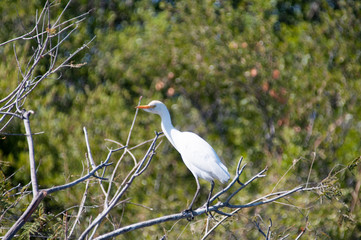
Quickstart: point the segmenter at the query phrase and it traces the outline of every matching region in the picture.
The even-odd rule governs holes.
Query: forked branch
[[[109,204],[104,205],[104,209],[103,210],[91,223],[83,232],[79,238],[80,239],[85,239],[93,228],[94,228],[100,223],[116,205],[124,194],[128,189],[131,185],[135,178],[139,176],[146,170],[150,163],[150,162],[155,154],[156,147],[156,143],[160,135],[160,133],[155,132],[156,136],[154,137],[153,141],[144,156],[142,160],[138,162],[138,163],[135,167],[135,171],[131,171],[132,175],[127,175],[130,176],[125,178],[128,179],[122,187],[118,189],[118,190],[112,199],[109,203]]]
[[[79,24],[83,21],[90,11],[79,15],[71,19],[65,20],[61,20],[64,13],[72,1],[69,0],[64,8],[57,17],[52,27],[50,16],[51,9],[60,5],[53,2],[46,1],[40,14],[36,16],[35,25],[29,32],[20,36],[0,44],[0,47],[13,42],[14,57],[18,67],[13,69],[18,71],[20,79],[12,79],[18,82],[14,89],[0,100],[0,133],[5,129],[14,118],[22,118],[22,109],[29,94],[44,80],[48,78],[52,75],[59,72],[60,69],[66,67],[76,67],[84,65],[84,63],[78,64],[69,64],[76,54],[88,47],[95,37],[90,40],[77,49],[66,51],[71,53],[63,56],[62,57],[59,50],[69,38],[73,34],[77,31]],[[31,56],[25,57],[20,61],[17,51],[16,44],[25,45],[24,42],[28,42],[35,46],[31,50]],[[35,76],[35,72],[41,72],[41,74]],[[44,61],[46,67],[44,68]]]
[[[239,179],[246,165],[241,166],[243,158],[241,158],[236,171],[236,175],[227,187],[224,188],[213,196],[210,201],[211,202],[225,194],[229,195],[224,202],[221,201],[209,207],[209,211],[218,213],[225,216],[212,228],[208,231],[202,239],[204,239],[222,223],[228,218],[232,216],[241,209],[248,208],[270,203],[282,198],[286,197],[297,192],[312,191],[321,189],[321,186],[317,187],[307,188],[300,186],[290,190],[267,194],[252,201],[245,204],[230,204],[230,201],[243,189],[249,185],[255,180],[266,176],[264,174],[268,168],[262,170],[243,184],[241,183]],[[165,222],[186,219],[189,217],[181,211],[180,213],[172,214],[128,225],[99,236],[94,239],[97,240],[110,239],[125,233]],[[205,204],[203,206],[193,211],[193,216],[196,216],[206,214],[207,210]],[[237,183],[241,184],[235,191],[231,192],[230,189]],[[222,211],[224,209],[235,209],[231,212],[227,213]],[[266,235],[269,235],[270,229],[269,229]]]
[[[112,154],[124,148],[117,148],[119,149],[112,150],[110,149],[107,157],[104,162],[96,166],[90,171],[85,175],[69,183],[62,185],[53,187],[46,189],[38,190],[38,185],[36,184],[37,193],[33,195],[33,200],[24,212],[6,234],[3,239],[11,239],[21,228],[29,219],[32,214],[37,208],[41,201],[48,195],[60,191],[74,186],[85,181],[90,178],[96,176],[97,171],[105,167],[110,165],[109,161]],[[28,143],[29,147],[33,146],[33,142],[31,138]],[[27,130],[27,135],[31,137],[31,132],[29,127],[29,133]],[[28,115],[31,112],[26,112],[25,111],[26,115],[28,121]],[[34,166],[34,173],[36,179],[35,164]],[[33,192],[34,194],[34,189]]]

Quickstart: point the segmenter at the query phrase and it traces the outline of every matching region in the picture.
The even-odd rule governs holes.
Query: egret
[[[169,112],[166,106],[160,101],[155,100],[146,105],[141,105],[136,107],[138,108],[154,114],[158,114],[161,118],[161,127],[163,132],[169,141],[180,154],[184,163],[194,176],[196,181],[197,187],[196,192],[188,208],[183,212],[192,214],[192,207],[198,194],[199,194],[200,186],[198,178],[205,179],[211,183],[211,188],[206,205],[207,213],[209,206],[209,201],[211,197],[214,186],[214,179],[218,180],[222,183],[226,183],[230,179],[230,175],[225,165],[221,162],[214,149],[202,138],[196,134],[191,132],[182,132],[176,129],[172,124]]]

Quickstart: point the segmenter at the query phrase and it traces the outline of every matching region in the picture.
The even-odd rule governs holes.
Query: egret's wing
[[[226,167],[220,160],[215,151],[206,141],[197,135],[193,133],[189,132],[179,132],[175,139],[178,151],[180,152],[185,163],[190,170],[199,177],[203,178],[209,181],[215,178],[223,182],[228,181],[230,176]]]

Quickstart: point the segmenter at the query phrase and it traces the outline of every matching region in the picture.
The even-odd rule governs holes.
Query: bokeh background
[[[361,237],[360,185],[360,166],[350,165],[360,155],[361,113],[361,1],[343,0],[203,1],[111,0],[91,1],[72,1],[63,18],[71,18],[92,9],[90,14],[61,49],[62,53],[71,52],[96,35],[89,49],[75,56],[74,63],[87,63],[81,68],[65,69],[43,82],[28,98],[25,107],[36,112],[32,119],[32,131],[45,133],[34,137],[40,187],[47,187],[71,181],[82,174],[86,149],[82,127],[87,126],[94,157],[97,163],[104,159],[111,144],[103,139],[112,139],[125,144],[139,97],[143,95],[142,104],[158,98],[168,106],[175,126],[181,130],[194,131],[206,139],[214,148],[233,176],[241,155],[247,165],[241,180],[246,180],[267,166],[267,177],[258,180],[237,195],[237,203],[244,203],[275,190],[290,189],[306,182],[309,175],[310,184],[330,181],[334,187],[329,191],[296,194],[289,198],[272,204],[241,211],[216,230],[210,239],[262,239],[254,223],[258,221],[265,232],[271,218],[273,238],[278,238],[290,233],[290,239],[296,237],[309,220],[305,239],[357,239]],[[186,207],[192,198],[196,187],[194,179],[183,163],[179,155],[165,139],[145,174],[135,181],[127,195],[132,203],[120,205],[111,215],[114,222],[120,226],[180,211]],[[27,239],[30,226],[49,237],[64,238],[64,209],[68,218],[76,213],[84,188],[83,184],[48,197],[21,236]],[[27,153],[26,138],[18,136],[6,136],[0,140],[1,190],[5,191],[18,184],[26,185],[30,180]],[[0,4],[0,42],[32,30],[37,9],[41,9],[45,1],[37,0],[17,1],[2,0]],[[199,239],[204,233],[206,215],[189,224],[186,220],[162,224],[126,234],[118,239],[156,239],[166,234],[170,239]],[[0,97],[6,96],[17,84],[18,74],[12,43],[0,48]],[[160,117],[139,111],[130,144],[134,146],[154,136],[154,130],[160,131]],[[81,220],[83,230],[90,217],[101,210],[95,206],[101,204],[100,188],[92,188],[86,205],[90,206]],[[0,221],[3,234],[27,204],[26,197]],[[31,44],[17,41],[20,63],[32,55]],[[202,181],[202,191],[195,205],[203,205],[209,190],[209,183]],[[16,120],[4,131],[8,133],[24,132],[21,120]],[[3,210],[12,204],[13,197],[0,195]],[[119,172],[120,177],[133,164],[130,158]],[[59,1],[54,14],[61,11],[68,1]],[[147,150],[145,146],[136,150],[136,156],[141,156]],[[106,220],[103,227],[110,230],[114,227]]]

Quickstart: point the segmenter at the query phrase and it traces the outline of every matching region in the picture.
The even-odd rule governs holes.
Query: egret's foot
[[[186,217],[188,221],[192,221],[194,218],[193,212],[192,209],[187,209],[182,212],[182,213],[185,217],[186,215]]]
[[[212,214],[210,210],[209,212],[209,202],[207,202],[206,205],[206,214],[209,218],[210,217],[215,220],[214,216]]]

